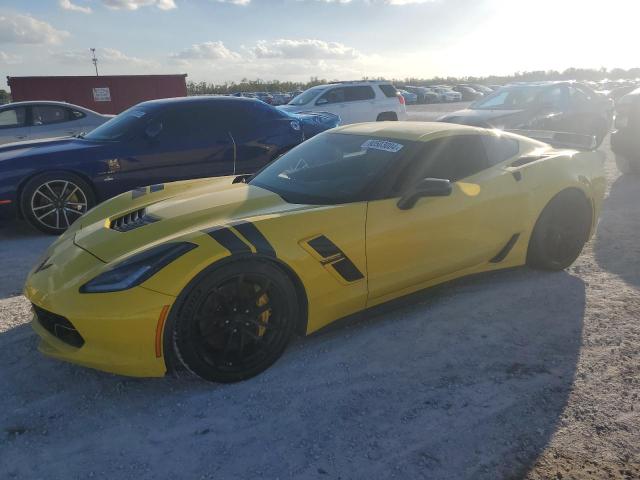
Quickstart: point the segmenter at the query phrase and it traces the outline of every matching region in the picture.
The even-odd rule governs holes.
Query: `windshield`
[[[289,105],[305,105],[311,101],[319,94],[327,88],[326,86],[318,86],[309,89],[292,99],[289,103]]]
[[[249,183],[276,193],[289,203],[320,204],[329,205],[363,200],[365,191],[376,179],[381,178],[385,171],[405,155],[413,141],[378,138],[364,135],[353,135],[337,133],[325,133],[306,141],[288,152],[256,175]]]
[[[133,136],[137,132],[147,123],[149,116],[149,111],[143,107],[134,106],[111,119],[84,136],[85,139],[96,141],[114,141]]]
[[[471,108],[478,109],[516,109],[525,108],[533,104],[541,90],[539,87],[527,86],[515,86],[511,87],[505,87],[483,98],[472,104]]]

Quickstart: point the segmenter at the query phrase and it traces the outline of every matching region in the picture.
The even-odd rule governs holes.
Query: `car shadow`
[[[604,202],[602,213],[595,240],[594,249],[595,258],[600,267],[610,272],[619,275],[627,284],[640,287],[640,177],[632,175],[621,175],[612,185],[608,196]]]
[[[79,472],[106,472],[104,478],[198,478],[368,478],[508,479],[524,477],[556,431],[572,387],[580,350],[585,306],[585,287],[582,280],[565,272],[550,274],[520,269],[472,277],[421,293],[365,313],[342,325],[294,342],[281,360],[260,376],[238,384],[216,385],[192,379],[137,379],[118,377],[48,359],[35,352],[36,339],[26,324],[0,334],[0,384],[7,386],[0,400],[0,420],[6,436],[2,443],[4,462],[0,476],[35,477],[45,469],[48,479],[67,478]]]
[[[17,221],[0,224],[0,300],[20,294],[30,268],[34,266],[48,246],[54,241],[56,237],[37,232],[28,226],[25,222]]]

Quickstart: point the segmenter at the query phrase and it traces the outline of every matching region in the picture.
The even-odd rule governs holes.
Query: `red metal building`
[[[7,82],[10,88],[13,101],[48,100],[64,101],[82,106],[104,114],[117,114],[135,104],[148,100],[173,97],[187,96],[186,81],[186,74],[172,74],[170,75],[125,75],[103,76],[51,76],[7,77]]]

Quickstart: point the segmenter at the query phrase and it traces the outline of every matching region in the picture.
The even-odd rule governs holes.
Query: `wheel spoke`
[[[67,181],[65,181],[62,189],[59,195],[59,198],[62,199],[66,198],[65,196],[65,192],[69,184],[69,182]]]
[[[56,228],[60,228],[60,213],[58,209],[55,210],[56,216]]]
[[[80,211],[75,209],[69,208],[65,206],[64,209],[67,212],[72,213],[76,215],[80,216],[85,212]]]
[[[54,207],[53,207],[53,203],[49,203],[47,204],[35,207],[32,208],[32,209],[34,212],[38,210],[40,210],[46,208],[56,208]]]
[[[58,196],[51,187],[49,183],[45,183],[44,187],[45,186],[47,187],[51,194],[54,198],[58,198]]]
[[[52,204],[54,203],[54,200],[47,195],[43,193],[39,188],[35,193],[40,195],[43,197]]]
[[[225,347],[223,351],[222,358],[223,362],[226,362],[226,360],[231,348],[233,338],[236,331],[234,328],[229,334]]]
[[[78,187],[74,185],[73,189],[71,190],[69,194],[66,195],[65,200],[65,201],[69,200],[76,191],[80,189]]]
[[[54,208],[44,214],[40,216],[36,217],[39,221],[53,213],[53,212],[57,210]]]
[[[67,228],[70,224],[66,211],[66,208],[63,208],[62,211],[66,226]]]

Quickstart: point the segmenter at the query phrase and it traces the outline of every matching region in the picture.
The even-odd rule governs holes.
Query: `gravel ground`
[[[19,294],[27,271],[51,239],[12,224],[0,230],[0,479],[169,479],[286,478],[333,479],[577,479],[640,478],[640,242],[640,179],[619,176],[611,159],[607,165],[610,188],[598,232],[574,266],[565,272],[548,274],[522,268],[464,279],[387,305],[313,336],[295,341],[279,362],[261,376],[239,384],[215,385],[188,379],[132,379],[119,377],[51,360],[37,354],[27,301]],[[413,119],[435,115],[422,106],[409,108]]]

